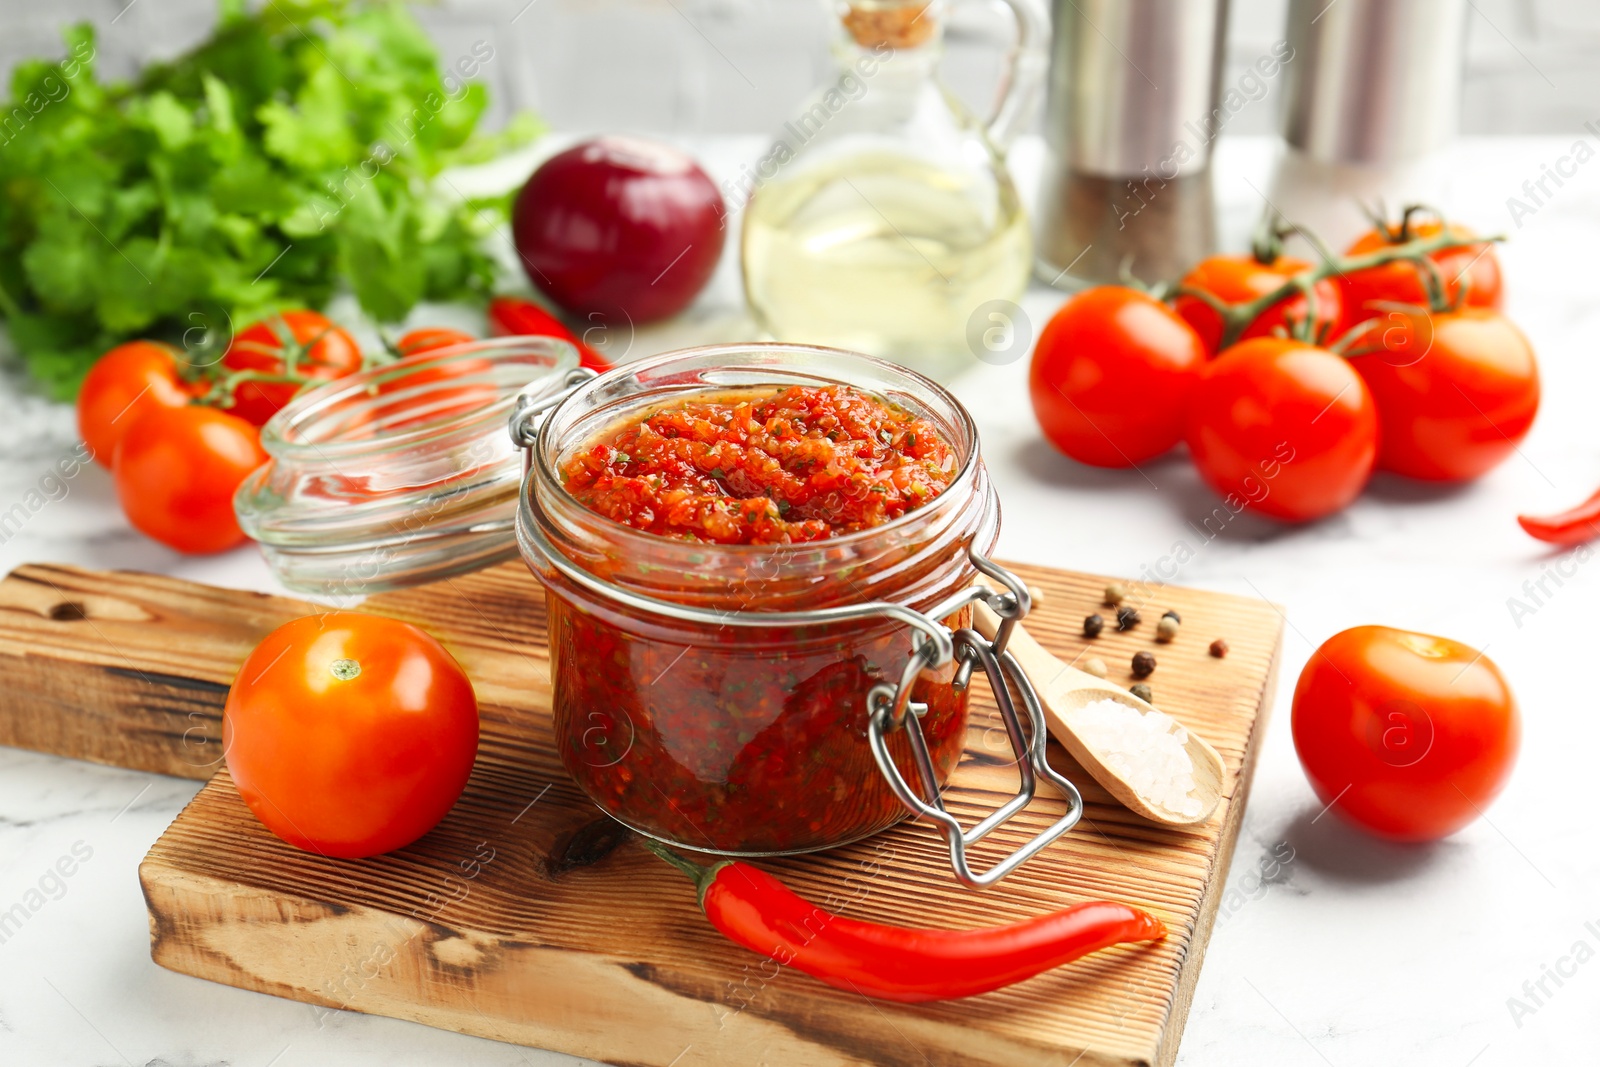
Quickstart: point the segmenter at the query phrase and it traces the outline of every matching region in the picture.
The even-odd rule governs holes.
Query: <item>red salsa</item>
[[[702,396],[670,403],[613,428],[563,465],[566,489],[587,508],[610,519],[652,534],[725,544],[772,544],[810,541],[881,525],[934,498],[952,482],[957,466],[954,448],[925,420],[868,394],[839,385],[822,387],[794,386],[780,391]]]
[[[704,626],[638,615],[564,582],[549,589],[556,732],[564,766],[602,809],[643,832],[693,848],[736,853],[776,853],[829,847],[882,830],[908,814],[881,774],[867,744],[867,690],[897,680],[912,648],[907,626],[886,620],[788,628]],[[707,544],[772,545],[775,561],[799,549],[781,547],[879,527],[934,499],[952,485],[960,465],[956,448],[928,421],[872,395],[842,385],[692,394],[637,413],[568,455],[559,470],[568,494],[596,515],[661,537]],[[955,766],[966,738],[966,694],[952,689],[948,667],[917,682],[912,698],[927,706],[919,721],[941,782]],[[907,532],[899,565],[909,581],[958,582],[964,552],[916,553],[915,532]],[[861,601],[852,578],[802,568],[807,600],[787,610]],[[764,610],[760,591],[787,563],[766,571],[758,560],[749,581],[727,593],[728,610]],[[905,733],[890,736],[890,749],[907,780],[917,780]]]

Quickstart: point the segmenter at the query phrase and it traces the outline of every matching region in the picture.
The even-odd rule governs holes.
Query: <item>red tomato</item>
[[[1514,764],[1520,737],[1519,713],[1511,689],[1495,664],[1475,649],[1453,640],[1379,626],[1362,626],[1343,631],[1325,642],[1302,670],[1293,699],[1292,730],[1297,753],[1318,798],[1344,818],[1381,837],[1402,841],[1426,841],[1444,837],[1471,823],[1500,791]]]
[[[1129,467],[1168,451],[1182,436],[1185,406],[1207,356],[1195,332],[1171,309],[1140,291],[1115,285],[1087,290],[1069,300],[1053,317],[1039,337],[1030,368],[1030,393],[1034,410],[1046,437],[1060,450],[1080,462],[1103,467]]]
[[[290,845],[329,857],[362,858],[404,847],[432,829],[454,805],[469,778],[478,748],[479,724],[474,688],[459,664],[438,641],[409,623],[356,612],[332,611],[295,620],[270,633],[245,660],[228,695],[223,718],[223,745],[229,772],[245,803],[267,828]]]
[[[1359,323],[1382,315],[1382,309],[1370,306],[1372,302],[1390,302],[1427,307],[1430,302],[1419,265],[1409,261],[1397,261],[1381,267],[1351,272],[1339,278],[1344,316],[1339,332]],[[1438,267],[1449,303],[1454,304],[1463,278],[1469,283],[1465,303],[1469,306],[1498,309],[1502,302],[1502,275],[1493,244],[1474,244],[1434,252],[1428,256]],[[1357,239],[1347,250],[1347,255],[1362,255],[1409,240],[1437,235],[1443,226],[1436,220],[1410,224],[1403,239],[1399,226],[1374,229]],[[1476,235],[1468,228],[1452,224],[1450,234],[1467,239]]]
[[[358,370],[362,364],[361,352],[351,336],[320,313],[307,310],[289,310],[254,324],[235,335],[221,363],[229,371],[251,370],[273,375],[283,375],[292,361],[295,372],[313,379],[330,380]],[[301,389],[301,383],[245,381],[238,386],[231,412],[256,426],[263,425]]]
[[[1481,308],[1467,307],[1451,313],[1389,314],[1393,322],[1370,332],[1379,347],[1351,359],[1375,398],[1381,423],[1378,467],[1414,478],[1433,481],[1463,481],[1478,477],[1502,462],[1527,434],[1538,410],[1541,390],[1535,356],[1524,335],[1500,313]]]
[[[114,482],[124,511],[135,529],[173,548],[188,553],[214,553],[233,547],[245,539],[234,514],[233,495],[245,477],[268,459],[260,445],[258,429],[236,416],[210,407],[188,406],[174,408],[158,407],[146,412],[126,430],[113,455]]]
[[[406,393],[423,386],[489,373],[493,365],[480,358],[437,359],[432,354],[440,350],[478,341],[473,335],[451,328],[426,327],[407,332],[394,346],[402,359],[395,365],[424,364],[426,369],[379,384],[379,394]],[[374,408],[373,417],[390,432],[414,428],[428,422],[464,415],[495,400],[499,393],[487,384],[430,391],[426,397],[410,396],[391,405]]]
[[[502,395],[494,380],[494,365],[486,359],[464,354],[441,355],[435,351],[422,351],[404,358],[391,365],[396,371],[413,366],[419,368],[402,376],[389,377],[377,386],[379,396],[394,396],[393,401],[374,405],[366,419],[374,429],[389,434],[418,429],[426,425],[463,418],[494,404]]]
[[[402,357],[407,357],[478,340],[472,335],[456,329],[437,327],[424,327],[406,333],[395,344],[396,353]]]
[[[1226,304],[1245,303],[1273,292],[1294,276],[1310,268],[1311,264],[1293,257],[1281,256],[1269,264],[1263,264],[1250,254],[1219,254],[1200,261],[1182,280],[1182,286],[1207,292]],[[1198,298],[1180,295],[1174,302],[1175,310],[1194,327],[1209,352],[1216,353],[1222,341],[1223,323],[1218,313]],[[1287,327],[1288,322],[1305,318],[1308,313],[1305,295],[1297,295],[1275,303],[1243,331],[1238,339],[1271,336],[1277,327]],[[1339,289],[1331,279],[1323,279],[1314,286],[1317,305],[1313,336],[1324,326],[1331,328],[1342,317]]]
[[[1235,509],[1248,509],[1289,522],[1307,522],[1338,511],[1357,497],[1371,476],[1377,453],[1378,416],[1370,391],[1346,360],[1322,348],[1283,338],[1255,338],[1230,348],[1206,366],[1190,401],[1186,440],[1201,475]]]
[[[141,340],[126,343],[113,348],[100,357],[84,380],[77,399],[77,414],[79,430],[94,459],[106,468],[111,469],[116,442],[140,415],[154,408],[185,407],[198,393],[181,379],[175,349],[161,343]]]

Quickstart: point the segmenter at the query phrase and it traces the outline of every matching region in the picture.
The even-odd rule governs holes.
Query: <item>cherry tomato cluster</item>
[[[132,526],[149,536],[185,553],[213,553],[233,547],[244,539],[233,512],[233,495],[241,481],[267,458],[259,441],[259,428],[308,382],[329,380],[361,368],[362,352],[348,333],[315,311],[290,310],[239,331],[220,358],[203,367],[184,360],[178,350],[161,342],[142,340],[119,345],[102,356],[85,379],[77,401],[79,428],[95,459],[112,470],[119,499]]]
[[[308,386],[342,377],[365,367],[419,356],[478,339],[461,330],[433,327],[412,330],[377,353],[364,354],[349,333],[318,312],[292,308],[238,331],[219,359],[191,359],[171,345],[145,339],[114,347],[99,359],[86,378],[77,401],[79,430],[96,460],[112,471],[119,500],[133,527],[182,553],[212,553],[231,549],[246,539],[235,518],[233,496],[245,477],[268,458],[260,445],[260,427]],[[585,366],[608,369],[606,361],[586,347],[559,321],[525,299],[500,297],[491,302],[488,318],[495,334],[553,336],[577,344]]]
[[[1396,222],[1380,221],[1339,257],[1317,245],[1323,262],[1316,265],[1282,254],[1282,239],[1297,228],[1269,228],[1249,254],[1211,256],[1162,294],[1117,285],[1088,290],[1068,301],[1042,332],[1031,365],[1029,393],[1046,438],[1081,463],[1108,467],[1135,467],[1184,441],[1202,477],[1234,511],[1249,510],[1287,522],[1311,522],[1353,502],[1377,469],[1424,481],[1453,482],[1477,478],[1505,459],[1529,431],[1541,391],[1533,351],[1522,333],[1498,311],[1503,294],[1500,267],[1491,242],[1411,208]]]

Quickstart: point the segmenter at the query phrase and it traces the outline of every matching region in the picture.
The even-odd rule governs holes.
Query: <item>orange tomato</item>
[[[223,718],[224,753],[231,777],[249,808],[270,831],[293,846],[334,858],[361,858],[402,848],[431,830],[455,804],[471,773],[480,737],[477,704],[471,683],[457,661],[436,639],[409,623],[356,612],[332,611],[295,620],[270,633],[245,660],[228,695]]]
[[[155,408],[185,407],[198,393],[182,380],[176,352],[170,345],[140,339],[117,346],[100,357],[84,380],[77,399],[77,416],[79,431],[96,462],[109,469],[112,465],[115,446],[129,427],[145,412]]]
[[[207,406],[157,407],[145,412],[129,427],[116,446],[113,463],[114,483],[124,511],[134,528],[168,546],[187,553],[212,553],[229,549],[245,540],[233,510],[233,496],[244,477],[267,460],[256,428],[236,416]]]

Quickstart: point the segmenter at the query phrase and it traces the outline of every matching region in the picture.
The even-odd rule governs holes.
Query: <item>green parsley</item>
[[[444,79],[439,55],[402,5],[384,0],[275,0],[252,13],[242,0],[222,0],[220,22],[210,39],[177,60],[148,67],[133,82],[102,84],[95,77],[96,34],[86,23],[65,31],[66,58],[22,62],[13,73],[9,100],[0,101],[0,314],[30,373],[52,394],[68,397],[99,353],[133,337],[163,338],[195,348],[278,308],[321,305],[344,286],[378,322],[397,322],[419,301],[486,297],[496,271],[482,240],[505,216],[505,197],[467,201],[434,181],[446,166],[491,158],[537,132],[527,115],[491,139],[473,133],[488,101],[483,86],[456,76],[496,61],[493,46],[480,40]]]

